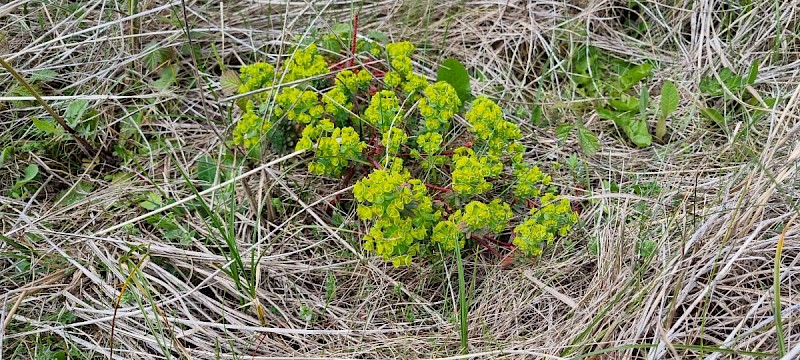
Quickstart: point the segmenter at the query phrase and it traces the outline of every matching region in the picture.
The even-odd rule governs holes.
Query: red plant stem
[[[446,192],[452,192],[452,189],[441,187],[431,184],[425,183],[425,186],[431,189]]]
[[[494,243],[502,247],[511,249],[515,248],[513,244],[504,242],[499,240],[492,237],[487,237],[483,239],[485,239]]]
[[[353,176],[355,172],[355,166],[353,166],[345,176],[342,183],[340,187],[340,189],[347,187]],[[342,195],[341,193],[336,195],[335,195],[333,199],[328,203],[331,205],[333,205],[339,201]]]
[[[498,257],[498,258],[502,258],[501,254],[495,249],[484,239],[482,237],[474,236],[475,237],[471,237],[474,239],[488,250],[494,255]]]
[[[368,156],[367,159],[369,160],[373,167],[374,167],[379,170],[382,170],[383,168],[372,156]]]

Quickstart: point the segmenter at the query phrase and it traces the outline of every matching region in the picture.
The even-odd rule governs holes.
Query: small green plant
[[[746,77],[737,74],[731,69],[726,67],[719,71],[717,75],[711,74],[702,78],[699,85],[700,91],[704,95],[706,107],[700,108],[700,114],[705,118],[713,122],[723,130],[728,132],[728,125],[734,122],[737,118],[745,120],[746,125],[751,126],[767,113],[759,110],[751,111],[742,102],[752,107],[774,107],[777,102],[776,98],[769,97],[761,99],[763,103],[745,88],[754,84],[757,78],[759,70],[758,63],[753,62]]]
[[[587,97],[599,99],[594,102],[594,108],[599,116],[603,119],[612,121],[633,144],[640,147],[649,146],[653,140],[647,125],[649,94],[646,86],[637,95],[631,94],[632,89],[652,74],[652,65],[646,62],[639,65],[632,64],[607,56],[594,47],[586,47],[576,52],[572,59],[572,67],[571,78],[574,83],[576,93]],[[596,136],[580,122],[576,124],[569,123],[560,125],[556,130],[558,137],[562,139],[566,138],[573,129],[577,129],[579,143],[584,152],[588,154],[594,154],[599,148],[599,142]]]
[[[321,55],[319,47],[344,52],[352,29],[341,27],[338,32],[318,37],[316,41],[298,45],[280,69],[265,63],[250,64],[240,69],[237,92],[244,95],[239,103],[242,115],[232,130],[233,143],[255,158],[260,155],[275,124],[285,122],[301,135],[294,148],[309,154],[307,170],[310,174],[341,178],[344,186],[353,178],[358,217],[370,225],[363,237],[363,248],[398,266],[409,265],[416,258],[439,251],[458,252],[470,244],[480,244],[499,256],[496,246],[518,250],[525,255],[537,256],[559,236],[566,236],[578,219],[568,200],[558,195],[558,191],[542,168],[525,163],[520,127],[505,119],[502,108],[485,96],[472,97],[467,70],[457,60],[449,59],[440,67],[436,82],[431,83],[413,70],[414,45],[409,42],[389,43],[383,47],[368,39],[355,51],[367,66],[356,66],[351,55]],[[452,119],[462,113],[467,124],[466,132]]]

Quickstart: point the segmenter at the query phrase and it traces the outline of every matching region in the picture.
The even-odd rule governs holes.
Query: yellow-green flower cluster
[[[411,56],[415,49],[414,45],[407,41],[394,43],[387,44],[386,49],[392,68],[395,71],[402,75],[406,75],[412,72],[412,65]]]
[[[446,129],[455,114],[461,105],[461,102],[455,89],[448,82],[440,81],[425,88],[424,93],[425,97],[420,100],[419,105],[420,114],[423,115],[425,131],[430,132],[438,132]]]
[[[498,105],[488,98],[481,96],[474,101],[471,108],[465,115],[466,120],[472,125],[470,131],[487,146],[487,153],[490,158],[497,160],[505,153],[510,153],[515,156],[514,162],[521,160],[521,155],[523,148],[518,142],[521,137],[521,133],[518,126],[508,121],[504,120],[502,110]]]
[[[239,94],[243,94],[252,91],[272,86],[275,79],[274,67],[270,64],[262,62],[258,62],[253,64],[243,66],[240,70],[240,77],[241,83],[238,89]],[[265,95],[261,95],[261,101]]]
[[[528,199],[540,196],[544,187],[548,186],[551,182],[551,177],[543,173],[538,166],[531,167],[519,167],[513,172],[516,179],[514,190],[515,195],[521,199]]]
[[[410,101],[416,101],[421,97],[421,93],[428,85],[428,81],[424,76],[414,73],[411,57],[415,49],[414,45],[407,41],[404,42],[392,43],[386,45],[386,50],[391,66],[392,70],[386,73],[384,77],[385,84],[390,88],[400,87],[405,94],[411,96]]]
[[[397,97],[393,91],[383,90],[374,94],[367,109],[364,111],[364,119],[371,124],[377,127],[380,132],[384,133],[393,127],[394,123],[401,120],[399,114],[402,110]]]
[[[417,144],[419,148],[427,154],[431,155],[440,152],[443,139],[442,135],[440,133],[432,132],[422,134],[417,137]]]
[[[478,201],[473,201],[466,205],[463,211],[459,210],[454,213],[450,217],[450,221],[454,221],[457,224],[462,224],[467,232],[473,232],[489,231],[496,234],[499,233],[507,227],[509,220],[514,216],[508,203],[503,202],[499,199],[494,199],[488,204]]]
[[[554,234],[548,232],[546,227],[532,219],[529,219],[514,228],[515,236],[512,242],[517,248],[520,251],[529,256],[541,256],[545,244],[551,244],[554,238]]]
[[[298,49],[286,63],[287,74],[283,80],[285,82],[291,82],[325,74],[329,72],[328,64],[322,56],[318,54],[316,45],[312,44],[304,49]]]
[[[542,206],[537,209],[532,209],[530,218],[515,228],[515,236],[513,243],[528,255],[537,256],[541,254],[542,250],[545,245],[551,245],[556,236],[565,236],[571,231],[572,227],[577,221],[577,213],[572,211],[570,203],[568,199],[549,193],[545,193],[539,200]]]
[[[286,116],[289,120],[296,121],[302,124],[312,124],[321,118],[324,112],[324,107],[318,102],[318,96],[314,91],[308,90],[303,91],[296,88],[288,87],[281,91],[275,98],[275,104],[277,105],[273,110],[273,114],[277,117]]]
[[[272,121],[259,115],[253,102],[248,100],[245,106],[245,111],[241,118],[237,123],[233,131],[233,140],[234,144],[243,146],[249,151],[255,148],[260,144],[261,137],[272,128]]]
[[[350,70],[343,70],[336,74],[336,87],[342,87],[348,90],[351,95],[359,92],[363,92],[367,90],[372,79],[372,75],[369,71],[361,70],[356,73]]]
[[[395,265],[405,265],[410,262],[411,256],[416,255],[420,247],[420,242],[426,238],[433,224],[441,218],[441,213],[433,210],[432,200],[427,194],[427,187],[418,179],[412,179],[410,174],[403,166],[401,160],[395,159],[390,168],[374,170],[368,177],[357,182],[353,190],[354,196],[359,203],[357,213],[362,220],[375,220],[374,224],[364,239],[364,248],[380,255],[386,260],[392,260]]]
[[[325,111],[328,114],[340,123],[343,122],[350,117],[353,109],[353,104],[351,103],[346,91],[343,87],[337,86],[323,94],[322,101],[324,105]]]
[[[309,125],[304,128],[301,139],[296,146],[296,150],[313,150],[315,156],[314,160],[308,164],[309,172],[316,174],[324,174],[336,176],[348,165],[350,161],[360,158],[362,150],[367,146],[363,141],[360,141],[359,135],[352,127],[338,128],[329,119],[323,119],[316,125]],[[314,140],[318,141],[314,147]]]
[[[452,185],[453,190],[464,195],[475,195],[484,193],[492,188],[492,184],[486,181],[486,177],[492,177],[497,176],[503,171],[503,163],[491,160],[488,156],[477,156],[472,149],[462,147],[455,150],[453,158]]]
[[[444,251],[451,251],[455,249],[463,249],[465,242],[465,237],[463,232],[454,221],[449,220],[445,221],[441,221],[434,226],[431,238],[431,242],[441,244]]]
[[[408,138],[408,137],[404,130],[396,127],[392,127],[389,131],[385,132],[382,137],[382,145],[386,147],[387,151],[390,156],[393,156],[399,152],[401,146],[405,144]]]

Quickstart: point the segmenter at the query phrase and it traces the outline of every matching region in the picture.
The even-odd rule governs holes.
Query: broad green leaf
[[[649,132],[646,121],[642,119],[635,119],[630,112],[621,113],[602,108],[598,108],[597,111],[599,116],[604,119],[613,121],[617,127],[621,129],[630,140],[636,145],[641,147],[648,146],[652,143],[652,137]]]
[[[83,199],[93,190],[94,186],[91,182],[80,180],[75,186],[61,191],[57,196],[57,203],[61,205],[71,205]]]
[[[674,84],[670,81],[666,81],[663,85],[661,91],[661,100],[660,104],[661,112],[661,117],[665,118],[669,116],[672,112],[676,110],[680,99],[677,89]]]
[[[37,70],[32,73],[30,79],[30,83],[45,82],[51,81],[59,75],[59,73],[53,70],[45,69]]]
[[[716,123],[718,126],[723,127],[725,126],[725,118],[720,112],[715,109],[711,108],[704,108],[700,110],[702,116]]]
[[[651,66],[648,62],[640,65],[632,67],[623,72],[620,76],[618,80],[618,85],[619,91],[623,92],[627,91],[646,77],[650,76],[651,72]]]
[[[577,130],[578,137],[580,145],[585,154],[589,155],[593,155],[598,151],[600,147],[600,143],[596,135],[591,131],[582,125],[578,125]]]
[[[175,66],[167,66],[160,71],[160,75],[159,79],[154,82],[153,85],[157,90],[165,90],[172,86],[176,79],[176,74],[177,70]]]
[[[389,42],[388,37],[385,33],[375,30],[373,30],[367,33],[367,37],[371,39],[376,42],[384,44]]]
[[[639,109],[640,100],[633,97],[629,95],[622,93],[618,99],[613,99],[609,100],[609,105],[616,110],[621,111],[635,111]]]
[[[206,156],[202,156],[198,161],[197,178],[202,181],[206,182],[208,184],[214,184],[217,171],[217,167],[216,163],[212,157]]]
[[[53,122],[42,120],[36,117],[31,116],[31,119],[35,127],[39,130],[49,135],[52,135],[57,133],[59,129]]]
[[[444,81],[450,84],[456,91],[459,98],[463,103],[472,99],[472,95],[470,85],[470,78],[466,69],[462,63],[455,59],[451,58],[446,60],[445,60],[439,68],[437,74],[437,81]]]
[[[352,24],[348,22],[349,23],[338,23],[333,25],[331,29],[331,33],[343,38],[343,40],[350,36],[350,35],[352,31]]]
[[[659,116],[655,131],[655,136],[661,140],[666,133],[666,119],[675,109],[676,111],[679,101],[679,94],[674,84],[670,81],[666,81],[662,87],[661,91],[660,112],[660,116]]]
[[[29,164],[24,170],[24,176],[15,183],[13,187],[15,188],[19,188],[23,186],[31,181],[38,175],[39,171],[38,165],[34,164]]]
[[[574,127],[574,123],[563,123],[557,126],[556,129],[556,138],[561,142],[565,141]]]
[[[155,48],[144,56],[144,62],[146,67],[151,71],[155,70],[160,65],[165,61],[164,53],[161,48]],[[148,44],[147,48],[158,46],[155,42]]]
[[[635,119],[631,121],[630,125],[626,131],[627,135],[634,144],[640,147],[645,147],[651,145],[652,141],[652,137],[649,131],[646,120]]]
[[[72,126],[75,127],[82,119],[85,112],[89,106],[89,101],[80,99],[72,101],[68,106],[66,112],[64,116],[66,121]]]
[[[237,93],[239,88],[241,84],[241,80],[239,76],[236,71],[230,70],[225,70],[220,77],[220,85],[222,89],[223,94],[228,95],[228,96]]]
[[[145,209],[151,211],[157,209],[161,207],[163,202],[161,196],[157,193],[151,192],[147,194],[145,199],[141,200],[138,204]]]

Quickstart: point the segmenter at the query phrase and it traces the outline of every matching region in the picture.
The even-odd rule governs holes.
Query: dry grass
[[[49,358],[64,348],[74,358],[108,358],[112,325],[114,358],[363,358],[597,358],[622,359],[778,357],[773,281],[778,240],[784,241],[779,271],[781,315],[789,360],[800,353],[800,233],[797,229],[800,104],[797,3],[753,0],[749,9],[716,0],[641,3],[641,17],[650,27],[637,37],[621,23],[628,1],[386,1],[360,5],[360,28],[385,31],[394,40],[410,40],[430,47],[418,57],[419,70],[432,75],[438,60],[452,55],[487,78],[472,89],[503,100],[508,107],[542,105],[545,119],[577,121],[571,105],[585,100],[569,92],[568,61],[578,46],[589,44],[628,61],[657,60],[660,65],[650,85],[654,91],[668,78],[677,84],[683,100],[670,125],[669,141],[641,150],[621,142],[614,127],[594,116],[582,120],[601,137],[602,149],[592,157],[579,156],[579,177],[562,170],[555,181],[573,189],[574,199],[584,205],[581,231],[533,264],[502,271],[490,255],[466,256],[468,281],[475,284],[469,312],[469,355],[459,356],[456,277],[451,260],[428,262],[397,270],[360,250],[358,232],[363,230],[349,207],[335,215],[324,203],[337,193],[350,194],[333,180],[306,177],[296,169],[301,157],[290,156],[266,163],[237,180],[237,206],[244,206],[230,228],[214,228],[196,211],[177,216],[181,234],[194,234],[182,242],[138,218],[147,212],[136,204],[146,193],[159,192],[166,199],[196,201],[180,170],[192,173],[203,155],[215,157],[224,150],[232,103],[214,98],[221,70],[212,45],[224,65],[233,67],[256,60],[276,61],[291,39],[312,24],[322,29],[352,17],[350,1],[288,2],[236,2],[186,1],[184,14],[180,2],[141,1],[133,13],[126,2],[13,0],[0,6],[0,54],[26,76],[47,68],[59,74],[40,88],[47,101],[60,112],[74,99],[83,98],[99,113],[96,143],[112,145],[130,112],[142,112],[143,119],[127,146],[143,149],[119,170],[128,177],[107,178],[93,165],[80,166],[80,150],[66,137],[33,145],[29,117],[45,114],[29,97],[9,92],[15,84],[7,73],[0,73],[0,145],[21,148],[0,167],[0,246],[1,358]],[[752,92],[785,99],[745,136],[741,125],[726,135],[698,115],[699,77],[727,66],[745,71],[755,59],[762,69]],[[562,161],[579,151],[576,138],[559,145],[551,127],[535,127],[522,122],[531,160]],[[146,66],[148,54],[159,48],[173,51],[180,86],[159,90],[159,73]],[[224,270],[231,267],[225,230],[233,237],[255,288],[241,288]],[[7,191],[30,163],[38,164],[41,174],[31,195],[16,200]],[[662,191],[645,196],[610,193],[599,184],[602,180],[616,182],[622,190],[655,181]],[[228,187],[222,185],[201,195],[211,208],[228,209]],[[199,51],[197,62],[185,50],[189,43],[181,24],[185,15]],[[59,191],[92,188],[74,204],[56,200]],[[271,196],[283,204],[269,220],[257,215]],[[641,258],[636,247],[643,240],[658,241],[653,258]],[[586,250],[593,238],[598,245],[597,255]],[[247,182],[253,193],[246,197],[241,182]],[[727,22],[724,15],[738,11],[738,16]],[[127,282],[118,310],[114,305]],[[29,153],[23,145],[45,150]]]

